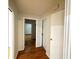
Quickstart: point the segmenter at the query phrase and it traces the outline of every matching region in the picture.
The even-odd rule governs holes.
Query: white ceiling
[[[14,2],[19,12],[20,13],[30,15],[35,15],[40,16],[50,12],[51,10],[52,12],[58,9],[60,9],[64,8],[64,1],[66,0],[14,0]]]

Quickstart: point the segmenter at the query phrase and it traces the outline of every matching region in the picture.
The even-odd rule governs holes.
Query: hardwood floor
[[[49,59],[46,54],[44,49],[42,47],[38,48],[35,48],[35,43],[32,41],[27,41],[32,44],[29,45],[29,44],[26,45],[25,50],[21,51],[20,50],[17,56],[17,59]]]

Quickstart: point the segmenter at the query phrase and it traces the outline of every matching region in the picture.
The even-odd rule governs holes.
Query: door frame
[[[23,50],[25,47],[25,32],[24,34],[25,28],[25,19],[31,19],[38,20],[36,18],[24,17],[23,18]],[[35,43],[36,45],[36,42]]]
[[[24,33],[24,29],[25,19],[32,19],[36,20],[36,24],[38,19],[39,20],[38,18],[28,17],[23,17],[23,49],[25,48],[25,38],[24,37],[25,37]],[[36,25],[36,39],[37,37],[37,23]],[[36,40],[36,45],[34,46],[38,47],[37,42],[37,38]],[[40,42],[39,47],[41,44]]]
[[[9,26],[8,29],[9,31],[8,32],[9,32],[9,34],[8,33],[9,37],[8,36],[9,40],[8,41],[11,40],[10,42],[8,42],[8,49],[9,49],[9,53],[11,54],[9,55],[11,59],[14,59],[15,58],[14,52],[16,52],[14,51],[14,42],[15,40],[14,40],[14,12],[11,9],[10,7],[8,8],[8,13],[10,18],[10,15],[12,16],[12,19],[10,19],[8,20],[8,25]],[[9,46],[9,44],[12,44]],[[12,22],[10,23],[10,22]],[[9,14],[10,13],[10,14]],[[11,23],[12,23],[12,24]],[[12,40],[11,39],[12,39]]]
[[[70,59],[71,57],[71,48],[70,44],[71,46],[70,39],[70,0],[65,0],[65,12],[64,25],[64,37],[63,50],[63,59]]]

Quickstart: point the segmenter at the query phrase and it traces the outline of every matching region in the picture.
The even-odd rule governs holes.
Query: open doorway
[[[29,50],[35,48],[36,42],[36,20],[26,19],[25,20],[24,24],[25,22],[24,31],[25,29],[24,33],[25,37],[24,36],[25,42],[25,50]]]

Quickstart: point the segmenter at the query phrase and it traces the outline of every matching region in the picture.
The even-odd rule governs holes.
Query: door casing
[[[24,44],[25,44],[25,38],[24,38],[24,24],[25,24],[25,19],[33,19],[36,20],[36,47],[41,47],[42,44],[42,26],[41,26],[41,31],[40,31],[41,33],[40,33],[40,39],[39,42],[38,41],[37,37],[39,36],[37,35],[38,33],[37,32],[39,32],[37,31],[38,29],[37,29],[37,21],[40,19],[37,19],[37,18],[29,18],[29,17],[23,17],[23,50],[24,50],[25,46]],[[42,22],[41,22],[41,25],[42,25]],[[43,21],[41,20],[41,21]]]

